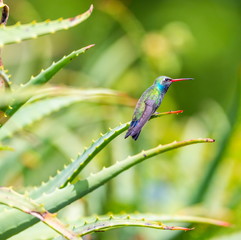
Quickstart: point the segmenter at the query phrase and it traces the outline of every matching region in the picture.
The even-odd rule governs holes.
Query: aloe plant
[[[119,227],[132,226],[154,228],[162,230],[192,230],[192,228],[165,225],[161,222],[194,222],[212,224],[226,227],[228,223],[212,219],[189,216],[185,217],[177,217],[148,214],[131,214],[98,216],[93,218],[80,218],[76,226],[68,226],[57,217],[58,211],[102,186],[113,178],[138,164],[162,153],[186,146],[199,143],[211,143],[215,140],[208,138],[201,138],[181,141],[155,147],[130,156],[103,169],[82,179],[78,177],[89,163],[94,161],[98,153],[104,149],[117,137],[129,127],[130,121],[117,126],[103,134],[73,160],[54,176],[39,186],[32,189],[23,190],[24,194],[18,192],[9,187],[0,187],[0,239],[7,239],[19,233],[41,221],[60,235],[57,239],[79,239],[83,236],[98,231],[104,231]],[[4,141],[8,138],[13,138],[15,134],[28,126],[52,113],[77,102],[83,101],[100,102],[111,104],[118,103],[127,106],[133,106],[133,100],[126,95],[110,89],[84,89],[61,87],[45,87],[44,84],[50,81],[52,77],[74,59],[93,46],[93,44],[71,53],[50,66],[28,81],[20,86],[12,93],[8,72],[1,65],[0,75],[5,87],[1,96],[0,108],[3,113],[1,117],[0,140]],[[86,12],[76,17],[64,20],[48,21],[37,23],[33,22],[25,25],[17,24],[13,26],[6,27],[9,11],[9,7],[0,0],[0,6],[3,10],[0,31],[0,46],[15,43],[29,39],[33,39],[45,34],[51,34],[57,31],[70,28],[82,22],[88,18],[93,10],[93,6]],[[151,116],[154,119],[171,114],[182,113],[182,110],[161,113]],[[10,146],[0,145],[0,151],[13,150]],[[47,239],[55,239],[56,235],[49,235]]]

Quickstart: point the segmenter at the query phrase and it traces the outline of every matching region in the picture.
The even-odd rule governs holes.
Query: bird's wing
[[[159,105],[159,101],[160,95],[158,90],[155,90],[154,86],[152,86],[146,90],[142,95],[137,104],[133,115],[132,121],[128,130],[125,136],[126,139],[128,136],[132,136],[135,141],[138,137],[142,128],[156,110],[160,104]]]
[[[158,105],[157,105],[155,100],[151,100],[149,99],[145,101],[145,109],[139,121],[138,125],[142,125],[142,126],[149,120],[152,115],[156,110],[158,107]]]
[[[150,118],[152,115],[156,110],[158,106],[157,105],[155,100],[151,100],[149,99],[145,101],[145,108],[141,117],[136,125],[133,129],[135,129],[135,132],[139,132],[145,124]]]
[[[131,135],[135,140],[137,139],[140,133],[142,128],[156,110],[158,106],[155,101],[156,100],[151,100],[149,99],[145,101],[145,108],[142,115],[138,121],[132,121],[131,125],[126,134],[125,137],[126,138]]]

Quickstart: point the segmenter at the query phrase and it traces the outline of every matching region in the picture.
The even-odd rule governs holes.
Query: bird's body
[[[163,99],[165,94],[170,86],[172,82],[186,80],[190,80],[189,78],[183,79],[172,79],[168,77],[164,76],[161,76],[156,79],[153,85],[146,90],[138,101],[136,105],[132,120],[129,128],[125,136],[126,139],[128,136],[132,136],[133,140],[137,140],[142,128],[145,124],[156,111],[157,109],[160,105]]]

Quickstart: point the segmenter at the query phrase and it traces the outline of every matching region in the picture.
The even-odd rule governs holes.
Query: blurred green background
[[[148,148],[178,140],[201,137],[211,137],[216,140],[216,144],[192,146],[158,156],[128,171],[63,212],[63,217],[72,218],[71,208],[83,215],[140,211],[164,214],[181,214],[206,216],[230,221],[234,225],[230,228],[211,227],[204,225],[195,225],[195,231],[183,233],[130,228],[95,234],[94,239],[121,239],[125,240],[160,239],[209,239],[214,240],[241,239],[241,168],[240,164],[241,152],[241,129],[239,111],[241,52],[240,54],[241,31],[241,0],[207,0],[187,1],[173,0],[147,1],[129,0],[124,1],[112,0],[80,1],[49,0],[34,1],[22,0],[14,1],[4,1],[10,8],[9,26],[17,22],[25,23],[50,19],[73,17],[87,10],[94,3],[94,12],[89,19],[77,27],[48,36],[5,47],[3,54],[5,66],[13,76],[12,80],[16,85],[27,81],[30,77],[71,51],[93,43],[95,47],[71,63],[52,80],[50,84],[89,88],[109,88],[123,92],[135,98],[139,98],[143,91],[152,84],[156,76],[165,75],[175,78],[180,77],[193,77],[196,81],[176,83],[172,85],[159,111],[184,110],[183,114],[157,119],[147,124],[137,142],[120,137],[96,157],[96,159],[82,175],[85,176],[126,157]],[[20,132],[15,138],[8,139],[5,143],[15,147],[15,152],[5,154],[0,162],[0,185],[9,185],[30,187],[38,184],[52,175],[86,146],[99,137],[99,133],[131,119],[134,107],[80,103],[55,113]]]

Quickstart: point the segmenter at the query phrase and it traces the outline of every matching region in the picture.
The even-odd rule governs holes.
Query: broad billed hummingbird
[[[188,80],[192,80],[192,78],[188,78],[174,79],[171,78],[166,76],[159,76],[155,81],[153,85],[146,90],[138,101],[135,108],[132,120],[130,124],[130,126],[125,136],[126,139],[129,136],[133,136],[131,137],[136,141],[143,127],[150,118],[156,111],[157,109],[160,105],[168,89],[173,82]]]

